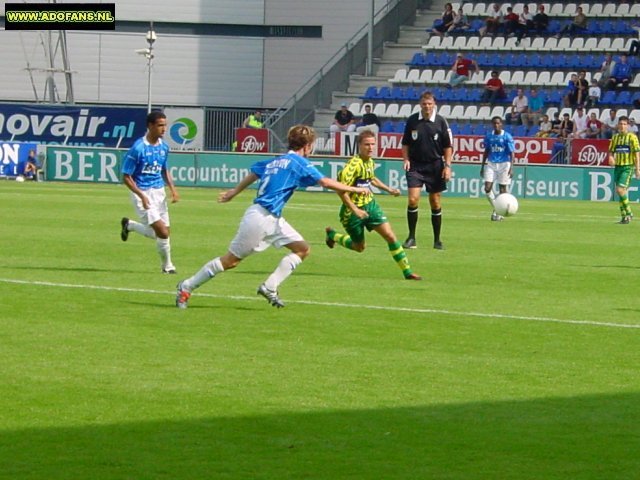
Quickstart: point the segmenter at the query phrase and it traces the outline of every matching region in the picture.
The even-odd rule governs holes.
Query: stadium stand
[[[493,2],[463,2],[462,7],[471,22],[471,28],[455,35],[441,37],[429,34],[434,20],[440,16],[444,2],[434,2],[429,14],[418,12],[415,24],[402,31],[397,43],[386,45],[381,59],[376,62],[372,85],[362,86],[361,94],[355,98],[349,93],[336,95],[336,102],[357,100],[372,102],[389,131],[393,131],[410,113],[418,110],[416,102],[421,92],[426,89],[433,91],[438,101],[439,111],[450,120],[455,131],[461,133],[483,131],[486,127],[485,123],[494,115],[504,116],[504,107],[511,103],[517,87],[524,88],[527,94],[531,87],[536,87],[544,101],[547,114],[564,109],[563,99],[571,74],[584,70],[588,81],[600,78],[599,67],[605,53],[611,53],[615,60],[628,51],[631,41],[639,38],[633,23],[640,17],[640,4],[593,2],[563,2],[543,3],[550,19],[548,32],[542,36],[525,37],[518,46],[513,38],[508,38],[503,35],[480,37],[478,31]],[[600,103],[591,109],[603,119],[611,107],[633,111],[633,100],[640,100],[640,57],[629,57],[634,78],[626,91],[603,91]],[[460,51],[477,62],[481,70],[480,74],[474,75],[460,87],[446,88],[455,55]],[[498,70],[507,90],[507,98],[498,106],[479,105],[480,97],[491,70]],[[555,38],[555,34],[572,19],[579,4],[589,18],[589,26],[585,34]],[[516,14],[520,12],[524,3],[501,2],[504,11],[507,5],[512,5]],[[538,131],[534,129],[518,128],[517,133],[531,135]],[[536,3],[528,3],[531,12],[536,12]],[[452,2],[455,10],[460,7],[460,2]],[[349,91],[358,90],[354,84]]]

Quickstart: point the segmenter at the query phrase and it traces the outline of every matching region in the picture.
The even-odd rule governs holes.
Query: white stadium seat
[[[420,80],[421,71],[417,69],[411,69],[407,74],[406,80],[405,83],[418,83]]]
[[[412,113],[413,105],[409,104],[405,104],[400,107],[398,114],[398,118],[408,118]]]
[[[392,78],[388,80],[392,83],[406,83],[407,69],[402,68],[397,70],[396,71],[393,78]]]
[[[399,104],[395,103],[392,103],[387,105],[387,110],[386,108],[385,116],[391,118],[397,118],[399,110]]]

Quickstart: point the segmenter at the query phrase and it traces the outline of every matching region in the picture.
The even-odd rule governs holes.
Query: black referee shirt
[[[452,141],[448,124],[445,118],[437,114],[434,116],[433,121],[422,116],[422,112],[417,112],[409,117],[407,121],[402,140],[402,145],[409,145],[409,158],[411,163],[433,163],[441,161],[446,148],[452,147]]]

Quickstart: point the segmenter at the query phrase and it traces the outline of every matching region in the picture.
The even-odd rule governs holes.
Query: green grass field
[[[181,188],[182,201],[172,207],[172,245],[179,276],[161,275],[154,243],[133,233],[125,244],[119,238],[119,218],[134,214],[124,186],[0,182],[0,479],[278,479],[360,479],[532,480],[635,479],[640,473],[640,348],[640,226],[617,226],[617,203],[521,200],[518,216],[492,224],[486,199],[444,198],[443,251],[433,251],[427,201],[423,202],[417,249],[408,253],[414,270],[425,277],[424,282],[406,282],[377,234],[368,236],[368,249],[362,254],[324,246],[324,226],[337,226],[338,196],[296,192],[284,214],[312,245],[312,254],[280,288],[285,309],[274,309],[254,291],[276,265],[283,252],[273,249],[245,260],[236,270],[220,275],[195,293],[186,312],[174,308],[175,283],[225,251],[254,192],[246,192],[227,205],[216,204],[217,191]],[[401,241],[406,233],[406,198],[378,197]]]

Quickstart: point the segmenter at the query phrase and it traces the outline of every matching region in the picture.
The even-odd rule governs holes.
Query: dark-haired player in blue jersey
[[[485,193],[490,204],[494,208],[495,195],[493,191],[493,185],[496,180],[498,183],[500,193],[507,193],[507,188],[511,183],[513,163],[513,156],[515,149],[514,141],[512,135],[501,128],[503,124],[501,118],[496,116],[492,118],[492,122],[493,130],[486,134],[484,141],[484,152],[480,172],[480,176],[484,178]],[[497,214],[494,209],[491,216],[491,221],[502,221],[503,217]]]
[[[282,210],[297,188],[318,185],[340,192],[365,193],[365,188],[348,186],[326,177],[305,158],[312,152],[316,136],[313,128],[303,125],[298,125],[291,128],[288,133],[289,152],[284,155],[254,163],[250,168],[250,172],[231,190],[219,194],[218,201],[225,204],[257,180],[260,180],[256,197],[251,205],[245,212],[235,237],[231,242],[227,253],[208,262],[194,275],[178,283],[177,287],[176,304],[178,308],[187,308],[187,304],[192,292],[218,274],[236,267],[245,258],[255,252],[263,251],[271,245],[277,248],[286,247],[290,252],[280,262],[274,271],[258,289],[257,293],[266,298],[271,305],[281,309],[284,305],[278,295],[278,287],[309,254],[310,248],[307,242],[282,216]]]
[[[124,183],[130,191],[130,198],[141,222],[133,221],[126,217],[121,219],[121,241],[127,241],[130,230],[156,241],[157,250],[161,259],[161,272],[175,275],[176,269],[171,260],[170,231],[170,225],[168,208],[166,200],[165,185],[169,188],[172,198],[172,203],[179,202],[179,195],[174,185],[167,163],[169,148],[162,138],[166,132],[167,126],[166,115],[159,111],[152,111],[146,117],[147,132],[145,136],[136,141],[129,151],[124,155],[122,170]]]

